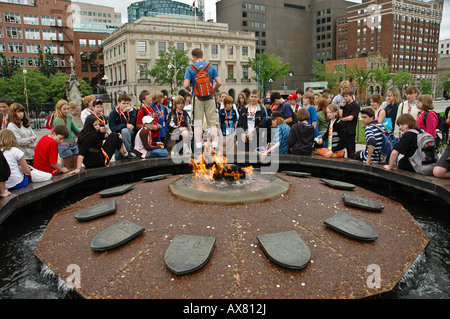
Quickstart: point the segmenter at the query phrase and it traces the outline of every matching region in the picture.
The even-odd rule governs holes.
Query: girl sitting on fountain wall
[[[110,165],[110,160],[117,149],[124,157],[124,159],[136,159],[135,155],[130,156],[125,147],[122,138],[120,134],[115,132],[110,133],[106,138],[105,133],[101,133],[99,120],[93,115],[89,115],[85,120],[84,126],[78,137],[79,156],[78,157],[76,169],[68,173],[72,175],[80,172],[82,164],[84,164],[86,168],[107,167]]]
[[[37,137],[31,127],[30,122],[23,106],[17,103],[13,103],[10,107],[8,116],[9,122],[7,128],[13,132],[16,138],[19,145],[19,149],[24,153],[25,160],[32,165],[34,154],[34,149],[37,143]]]
[[[75,124],[72,120],[72,114],[69,112],[70,110],[69,102],[65,100],[61,99],[56,103],[55,110],[54,127],[60,125],[64,125],[67,127],[69,134],[67,138],[63,142],[58,145],[58,152],[63,162],[63,166],[69,169],[75,168],[77,164],[78,148],[76,141],[77,136],[80,132],[80,130]]]
[[[11,130],[6,129],[0,132],[0,150],[2,151],[10,169],[10,175],[6,182],[5,186],[9,191],[22,188],[28,185],[29,181],[29,177],[28,176],[32,173],[25,159],[24,154],[18,147],[19,146],[16,138],[14,134]]]
[[[399,155],[403,153],[403,157],[399,160],[398,165],[398,169],[412,172],[416,172],[410,163],[409,158],[414,155],[414,154],[417,149],[417,135],[412,132],[408,132],[412,129],[419,130],[416,121],[412,115],[406,113],[399,116],[397,120],[397,124],[402,135],[398,144],[394,148],[390,156],[389,163],[390,164],[384,165],[384,169],[389,170],[393,170],[396,165],[395,164]]]
[[[436,137],[436,130],[439,120],[436,114],[433,110],[434,108],[432,95],[425,94],[421,95],[417,98],[416,105],[420,113],[417,116],[417,126],[434,137]]]
[[[323,156],[327,157],[338,158],[343,158],[345,154],[346,138],[346,133],[345,128],[343,124],[340,120],[339,107],[335,104],[330,104],[327,109],[327,116],[329,120],[329,124],[327,129],[325,133],[317,140],[317,145],[324,145],[325,140],[329,142],[326,147],[319,148],[314,151],[314,154]]]
[[[168,128],[167,133],[167,138],[165,139],[165,143],[168,152],[171,152],[173,147],[175,147],[175,153],[178,154],[181,150],[178,144],[182,140],[183,150],[184,155],[191,155],[191,138],[193,135],[190,117],[184,109],[185,101],[183,97],[179,95],[174,98],[174,109],[169,113],[167,121]]]

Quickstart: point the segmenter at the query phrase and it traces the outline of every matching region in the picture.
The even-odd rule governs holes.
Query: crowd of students
[[[346,157],[363,161],[367,164],[379,163],[384,130],[392,130],[399,140],[385,169],[392,170],[396,165],[401,170],[414,171],[408,160],[418,147],[415,135],[410,130],[424,130],[435,137],[439,119],[435,112],[431,95],[421,95],[418,88],[411,86],[406,89],[407,101],[402,101],[399,90],[392,88],[388,89],[386,101],[378,94],[370,96],[370,107],[360,108],[348,81],[340,83],[340,93],[334,97],[328,89],[318,94],[310,88],[305,91],[299,89],[284,99],[279,92],[268,92],[262,100],[258,90],[246,89],[238,94],[236,101],[225,92],[216,94],[216,104],[219,121],[217,125],[219,141],[212,141],[207,126],[203,127],[203,147],[209,151],[212,145],[227,155],[240,151],[258,151],[262,160],[275,154],[312,155],[339,158]],[[62,173],[77,174],[83,165],[88,168],[109,166],[112,159],[127,161],[152,157],[164,157],[177,154],[191,156],[195,149],[193,139],[193,100],[191,94],[185,91],[168,103],[161,92],[142,91],[139,97],[141,107],[136,109],[131,106],[132,98],[124,93],[118,97],[118,105],[113,108],[107,118],[103,113],[103,102],[90,95],[83,99],[84,108],[80,115],[82,129],[76,124],[79,106],[64,100],[57,101],[55,107],[53,128],[50,133],[38,140],[30,125],[30,121],[23,106],[5,97],[0,99],[0,110],[2,114],[2,123],[0,135],[0,160],[1,168],[0,193],[6,197],[12,190],[24,187],[29,183],[30,168],[50,173],[54,176]],[[450,151],[448,146],[440,157],[433,172],[436,177],[449,178]],[[366,145],[364,150],[356,152],[356,129],[359,118],[365,131]],[[448,133],[450,121],[449,107],[445,112],[444,133]]]

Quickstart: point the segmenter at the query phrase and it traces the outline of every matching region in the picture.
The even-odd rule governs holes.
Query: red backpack
[[[199,70],[196,66],[192,64],[191,66],[194,70],[196,73],[195,81],[194,94],[200,99],[204,98],[208,98],[214,93],[214,89],[213,84],[212,84],[208,74],[207,71],[211,65],[209,62],[202,70]]]
[[[53,128],[54,120],[54,113],[52,113],[47,116],[46,115],[45,122],[44,121],[45,125],[46,128],[51,130]]]

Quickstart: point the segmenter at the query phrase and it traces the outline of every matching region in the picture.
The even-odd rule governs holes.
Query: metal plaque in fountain
[[[328,227],[350,238],[365,241],[373,241],[377,239],[378,235],[376,231],[372,226],[365,222],[357,218],[342,212],[338,212],[333,216],[324,221],[324,224]]]
[[[172,242],[166,250],[164,259],[167,267],[170,271],[177,275],[183,275],[197,271],[207,263],[212,253],[215,243],[215,238],[213,237],[186,235],[175,235]]]
[[[356,185],[348,183],[340,181],[322,178],[319,180],[326,185],[332,187],[332,188],[348,190],[352,190],[356,187],[354,186]]]
[[[351,206],[364,209],[367,210],[377,212],[381,212],[384,208],[384,206],[378,202],[368,198],[354,195],[355,194],[344,193],[343,196],[343,200],[345,204]]]
[[[141,226],[124,219],[123,219],[118,222],[97,234],[92,240],[91,245],[92,250],[97,251],[105,251],[114,249],[127,243],[141,234],[145,229],[145,228]]]
[[[134,186],[134,184],[131,184],[127,185],[123,185],[107,189],[100,192],[99,195],[102,197],[110,197],[120,195],[125,193],[132,189]]]
[[[270,260],[279,265],[285,268],[298,270],[304,268],[309,262],[311,256],[311,252],[309,248],[302,238],[298,234],[295,230],[290,231],[256,236],[263,250]]]
[[[80,221],[86,221],[105,216],[114,213],[116,210],[116,201],[114,200],[111,200],[104,202],[97,205],[91,206],[75,215],[75,219],[79,220]]]

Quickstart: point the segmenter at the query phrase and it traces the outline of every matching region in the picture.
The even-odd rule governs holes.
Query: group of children
[[[400,155],[404,155],[397,164],[400,170],[415,171],[408,160],[417,148],[416,130],[424,130],[435,137],[439,119],[433,108],[432,98],[428,95],[420,95],[418,88],[411,86],[406,89],[407,100],[402,102],[398,89],[388,89],[385,103],[379,94],[373,94],[370,98],[370,106],[361,110],[348,81],[343,81],[340,86],[340,93],[334,97],[328,89],[320,94],[299,89],[284,99],[279,92],[269,92],[262,101],[257,90],[245,90],[239,93],[236,101],[225,93],[220,93],[216,96],[220,136],[225,154],[233,154],[237,151],[257,151],[263,159],[274,154],[316,155],[328,157],[346,157],[363,161],[367,164],[378,163],[383,142],[383,132],[391,129],[399,140],[385,169],[393,170]],[[11,190],[26,186],[29,182],[30,167],[56,175],[62,173],[77,174],[83,165],[88,168],[109,166],[112,158],[126,160],[153,157],[164,157],[170,154],[191,155],[193,135],[192,122],[193,111],[191,94],[187,92],[174,98],[170,109],[163,104],[164,97],[161,92],[144,91],[138,96],[142,106],[137,110],[131,106],[132,98],[125,94],[119,96],[117,106],[113,108],[107,118],[103,113],[103,102],[90,95],[83,99],[84,108],[80,115],[82,128],[75,123],[75,116],[79,111],[79,107],[64,100],[58,101],[55,106],[54,121],[50,134],[44,136],[38,141],[24,107],[8,98],[0,98],[0,110],[2,114],[2,123],[0,135],[0,161],[1,167],[0,194],[7,196]],[[437,177],[449,178],[450,151],[448,146],[436,165],[433,174]],[[356,126],[360,117],[365,132],[366,146],[364,150],[356,152]],[[444,127],[448,129],[450,122],[449,107],[446,111]],[[205,145],[209,143],[206,133]]]

